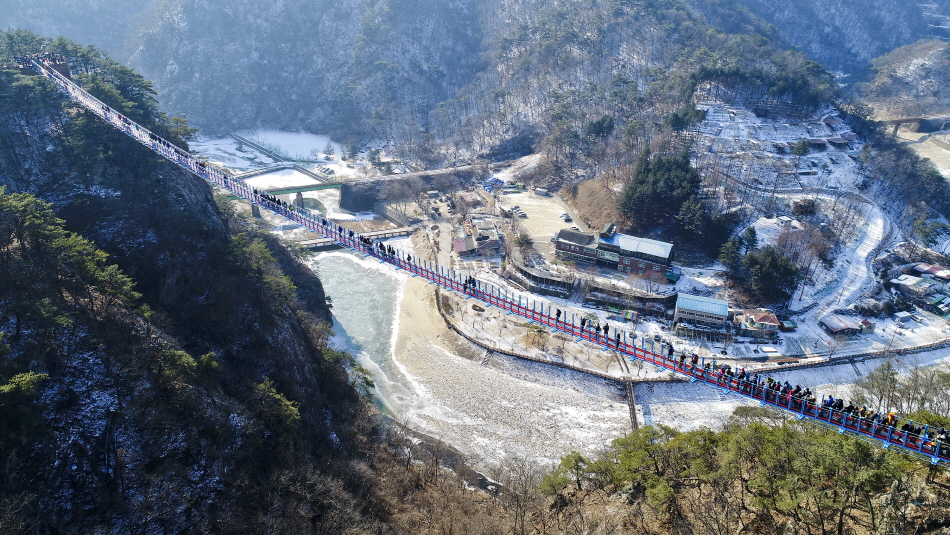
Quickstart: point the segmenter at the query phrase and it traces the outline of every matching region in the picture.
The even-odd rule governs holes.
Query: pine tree
[[[741,251],[742,245],[739,238],[734,237],[730,239],[721,247],[718,261],[727,267],[733,275],[737,274],[742,265]]]
[[[741,238],[744,246],[744,252],[747,253],[752,250],[756,249],[758,246],[758,241],[757,232],[754,226],[749,226],[743,233]]]

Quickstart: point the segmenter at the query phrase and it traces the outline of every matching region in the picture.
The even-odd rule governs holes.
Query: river
[[[520,456],[551,464],[573,449],[591,455],[611,440],[625,435],[630,429],[628,410],[617,384],[564,370],[494,356],[488,366],[446,350],[443,345],[425,343],[411,351],[395,351],[407,276],[350,252],[327,252],[316,255],[311,261],[332,301],[334,325],[333,347],[350,353],[374,376],[376,404],[397,420],[431,436],[444,440],[469,457],[471,465],[482,468],[511,456]],[[414,291],[431,291],[426,287],[416,286]],[[418,327],[405,325],[404,330]]]

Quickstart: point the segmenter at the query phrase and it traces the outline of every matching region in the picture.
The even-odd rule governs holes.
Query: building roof
[[[890,282],[893,284],[908,286],[913,286],[919,283],[923,280],[922,278],[907,274],[902,274],[893,280],[892,278]]]
[[[463,253],[475,250],[477,246],[474,240],[471,237],[467,236],[464,238],[457,238],[452,240],[454,251],[458,253]]]
[[[460,197],[461,201],[470,206],[474,206],[482,204],[482,200],[480,196],[476,193],[472,192],[461,193]]]
[[[728,315],[728,303],[723,300],[706,297],[680,293],[677,297],[676,308],[705,313],[719,315],[725,317]]]
[[[848,318],[837,315],[829,315],[821,319],[820,322],[833,332],[838,332],[849,329],[854,330],[861,330],[862,328],[860,324]]]
[[[635,252],[661,258],[668,259],[672,252],[673,244],[650,239],[637,237],[619,233],[617,233],[609,238],[601,238],[599,242],[615,246],[627,251]]]
[[[594,235],[592,234],[576,231],[569,229],[561,229],[555,238],[560,241],[565,241],[573,244],[585,246],[589,245],[594,239]]]
[[[497,235],[494,231],[487,230],[483,231],[479,231],[475,237],[475,241],[478,242],[486,240],[492,240],[497,241]]]
[[[915,265],[914,269],[920,273],[931,275],[937,278],[948,280],[950,280],[950,270],[942,266],[922,262]]]
[[[780,323],[776,316],[771,311],[757,310],[744,310],[742,313],[744,317],[751,319],[754,323],[758,323],[779,326]]]
[[[479,230],[495,230],[494,224],[490,221],[486,219],[476,218],[472,218],[471,221],[474,227]]]

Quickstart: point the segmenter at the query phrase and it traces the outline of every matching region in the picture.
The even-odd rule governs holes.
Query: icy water
[[[371,372],[376,386],[376,402],[387,412],[394,415],[402,413],[414,397],[406,387],[407,381],[389,357],[395,338],[398,308],[404,277],[389,269],[372,267],[378,262],[360,257],[352,253],[332,252],[317,255],[309,264],[318,273],[327,294],[332,300],[333,329],[334,333],[331,343],[337,349],[350,353],[364,367]]]
[[[348,252],[331,252],[318,255],[310,264],[316,269],[333,304],[334,328],[333,347],[349,352],[372,373],[376,384],[375,397],[380,407],[417,430],[447,442],[471,458],[473,466],[485,466],[511,455],[520,455],[546,463],[553,462],[566,452],[577,450],[589,455],[608,441],[628,433],[630,423],[626,406],[616,384],[555,368],[495,356],[487,367],[435,347],[421,347],[406,355],[393,355],[393,349],[405,276],[380,265],[376,262]]]

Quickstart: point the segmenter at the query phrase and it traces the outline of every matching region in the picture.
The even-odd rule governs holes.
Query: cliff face
[[[0,476],[0,523],[8,533],[97,532],[261,532],[265,525],[283,532],[319,528],[342,533],[359,533],[376,525],[367,511],[369,492],[354,494],[349,488],[370,488],[362,461],[372,424],[343,366],[347,358],[326,347],[329,317],[319,280],[272,239],[249,230],[215,204],[209,185],[161,160],[63,98],[44,80],[3,70],[0,76],[0,184],[7,192],[0,200],[0,313],[0,400],[5,408],[15,398],[19,412],[1,417],[0,457],[7,468]],[[114,64],[99,62],[94,76],[78,77],[89,89],[159,132],[167,127],[148,99],[147,83]]]

